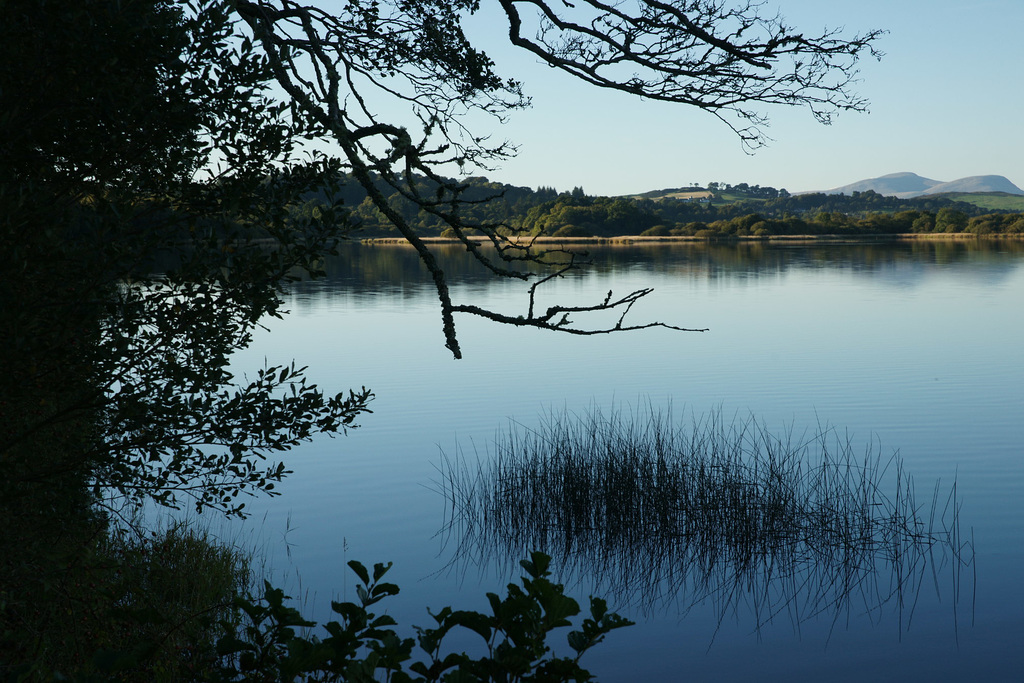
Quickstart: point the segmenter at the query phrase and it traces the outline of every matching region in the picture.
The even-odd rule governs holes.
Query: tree
[[[928,212],[917,212],[918,214],[912,221],[910,231],[917,233],[927,233],[932,232],[935,226],[935,219],[934,215]]]
[[[936,214],[934,224],[934,229],[938,232],[957,233],[962,232],[967,228],[968,222],[968,217],[964,212],[948,207],[942,207]]]
[[[515,151],[508,142],[491,144],[488,136],[468,129],[462,115],[476,110],[501,119],[528,104],[520,82],[498,76],[488,55],[473,46],[462,29],[462,18],[480,10],[479,0],[396,2],[351,1],[333,12],[287,0],[239,0],[237,10],[263,48],[277,80],[312,135],[333,141],[342,153],[342,164],[364,188],[375,206],[415,248],[437,287],[446,344],[456,358],[461,356],[453,319],[456,313],[476,315],[503,323],[585,335],[668,324],[624,324],[625,314],[649,289],[583,306],[553,306],[542,312],[534,309],[535,287],[579,265],[576,256],[559,249],[542,249],[534,239],[513,234],[500,222],[468,222],[462,211],[466,205],[484,200],[466,198],[467,185],[442,177],[442,168],[473,170],[504,159]],[[867,103],[850,91],[860,55],[873,53],[878,31],[845,39],[832,30],[810,39],[778,18],[762,15],[760,4],[697,0],[645,0],[612,6],[596,0],[555,4],[539,0],[495,0],[508,26],[509,40],[551,66],[594,85],[652,99],[700,107],[727,122],[749,148],[763,144],[766,117],[755,108],[761,104],[806,105],[823,124],[838,110],[863,110]],[[514,315],[452,300],[445,275],[428,246],[380,185],[380,181],[437,219],[494,275],[527,280],[534,276],[515,265],[525,261],[547,263],[555,269],[529,286],[525,315]],[[574,327],[570,316],[613,307],[624,313],[612,328],[594,329]],[[424,195],[417,182],[421,176],[434,181],[437,191]],[[384,112],[405,111],[386,121]]]
[[[267,97],[271,74],[265,59],[239,34],[228,3],[211,0],[188,6],[169,0],[89,0],[75,4],[13,0],[4,4],[0,21],[0,158],[4,159],[0,197],[0,235],[6,254],[0,269],[0,346],[2,497],[4,513],[31,516],[31,510],[48,506],[57,480],[135,501],[152,500],[175,507],[185,498],[232,513],[243,509],[238,494],[271,490],[286,468],[263,460],[320,432],[343,432],[367,408],[368,390],[326,396],[293,365],[268,367],[251,379],[236,380],[226,368],[231,353],[247,344],[263,316],[281,316],[281,291],[299,270],[312,271],[350,227],[327,208],[318,217],[296,222],[287,208],[338,171],[324,158],[302,164],[294,150],[304,131],[288,114],[288,104]]]

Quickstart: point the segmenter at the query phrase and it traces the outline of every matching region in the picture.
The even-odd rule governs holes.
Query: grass
[[[63,371],[60,384],[29,378],[13,383],[0,401],[0,432],[5,438],[0,454],[5,476],[0,481],[0,680],[47,681],[66,676],[75,680],[170,681],[188,680],[214,656],[215,621],[230,616],[227,608],[235,596],[249,588],[249,553],[221,543],[195,523],[166,524],[144,533],[136,523],[115,524],[112,511],[102,506],[88,483],[93,443],[89,415],[72,413],[72,418],[46,419],[46,410],[58,415],[87,385],[71,373]]]
[[[995,210],[1001,210],[1017,212],[1024,212],[1024,195],[1014,195],[1001,192],[996,193],[947,193],[936,196],[969,203],[984,209]]]
[[[232,618],[231,604],[236,595],[245,594],[250,586],[249,554],[217,541],[195,523],[175,523],[145,533],[128,526],[104,526],[92,522],[92,536],[50,548],[48,552],[9,558],[21,577],[16,584],[7,583],[0,604],[3,626],[0,632],[0,674],[15,680],[48,680],[70,675],[74,680],[165,681],[193,680],[216,662],[217,621]]]
[[[648,405],[633,412],[552,413],[536,429],[515,423],[496,440],[494,455],[471,466],[460,457],[446,462],[442,484],[450,505],[448,530],[457,541],[457,558],[477,563],[516,557],[531,547],[556,557],[563,581],[589,579],[594,588],[644,612],[673,604],[684,611],[711,601],[722,617],[748,611],[757,629],[784,615],[796,625],[822,616],[839,624],[856,605],[874,620],[892,607],[902,627],[909,626],[913,598],[926,583],[949,571],[957,594],[962,570],[972,562],[971,546],[961,538],[955,486],[942,494],[937,487],[928,501],[918,501],[912,481],[896,455],[884,459],[871,447],[858,456],[851,441],[827,426],[805,439],[788,432],[778,436],[754,419],[726,421],[719,411],[682,423]]]
[[[762,197],[752,197],[742,192],[726,191],[718,193],[719,198],[717,201],[731,204],[732,203],[748,202],[753,203],[763,203],[767,201],[767,199]]]

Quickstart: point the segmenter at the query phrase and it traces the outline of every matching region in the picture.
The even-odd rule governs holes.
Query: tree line
[[[954,233],[1024,235],[1024,214],[986,209],[966,202],[935,196],[902,199],[869,191],[846,194],[811,193],[795,195],[772,187],[710,183],[707,189],[696,187],[658,191],[630,197],[589,196],[579,187],[561,193],[550,187],[534,189],[490,181],[484,177],[471,177],[459,182],[464,186],[462,214],[466,220],[498,226],[506,234],[520,233],[561,237],[676,236],[707,238],[762,237],[790,235],[858,235]],[[361,238],[398,236],[392,223],[373,204],[365,192],[345,178],[338,179],[342,190],[331,197],[309,196],[292,210],[297,219],[308,220],[317,216],[327,204],[345,211]],[[387,200],[422,235],[451,236],[447,222],[394,191]],[[703,189],[711,195],[705,200],[695,201],[665,197],[673,192],[697,192]],[[437,191],[439,183],[421,176],[416,179],[418,193],[426,195]]]

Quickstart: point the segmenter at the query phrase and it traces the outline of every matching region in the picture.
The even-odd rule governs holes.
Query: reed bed
[[[680,421],[648,404],[637,409],[606,414],[595,408],[583,414],[551,413],[534,429],[515,422],[496,439],[493,454],[470,465],[462,456],[444,460],[442,485],[451,509],[445,529],[456,542],[456,562],[503,563],[534,549],[553,555],[564,582],[588,582],[593,590],[615,597],[620,609],[629,605],[643,612],[674,605],[684,611],[710,602],[721,615],[750,613],[755,631],[783,615],[797,627],[812,618],[831,618],[834,627],[855,613],[876,621],[893,611],[902,629],[909,626],[919,594],[926,583],[959,598],[962,570],[973,562],[972,547],[961,538],[955,485],[943,494],[937,484],[924,506],[897,453],[884,459],[875,443],[858,453],[850,439],[827,425],[799,438],[790,430],[778,435],[753,418],[726,420],[719,411]]]

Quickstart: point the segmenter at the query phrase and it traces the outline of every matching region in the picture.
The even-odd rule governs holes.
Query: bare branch
[[[857,77],[856,62],[864,54],[881,57],[873,44],[884,32],[876,30],[844,40],[834,29],[812,38],[797,32],[780,17],[762,15],[760,2],[730,3],[719,0],[639,0],[611,5],[595,0],[582,0],[556,8],[544,0],[498,0],[509,21],[510,42],[531,52],[544,62],[598,87],[617,90],[651,99],[694,106],[709,111],[732,128],[749,149],[764,145],[767,117],[752,106],[759,104],[805,105],[821,123],[829,123],[836,111],[866,111],[867,101],[850,90]],[[736,117],[742,124],[733,123],[727,114]]]
[[[413,2],[349,0],[333,14],[289,0],[237,0],[237,10],[263,48],[277,80],[292,101],[299,128],[310,137],[334,139],[344,156],[343,165],[365,190],[373,205],[415,249],[437,288],[446,343],[456,358],[462,357],[454,326],[454,313],[466,313],[517,326],[530,326],[576,334],[596,334],[653,327],[695,331],[658,322],[630,326],[624,319],[647,289],[589,306],[553,306],[541,315],[535,312],[536,289],[585,262],[563,248],[541,249],[534,236],[519,236],[507,225],[466,221],[464,207],[499,197],[467,199],[467,186],[440,174],[446,164],[485,169],[516,152],[508,142],[493,144],[465,127],[463,115],[476,110],[503,120],[509,111],[529,105],[517,80],[499,78],[488,56],[471,45],[462,29],[462,20],[479,9],[479,0],[419,0]],[[763,16],[760,3],[717,0],[628,0],[623,2],[523,0],[495,0],[509,22],[509,40],[549,64],[595,86],[705,109],[731,127],[748,149],[764,144],[767,118],[754,107],[763,104],[805,105],[825,124],[837,110],[864,111],[867,102],[850,91],[862,52],[878,56],[873,45],[880,31],[845,39],[832,30],[811,39],[791,29],[779,16]],[[445,275],[433,253],[397,206],[405,201],[444,225],[484,269],[499,277],[531,281],[526,318],[453,302]],[[616,325],[592,330],[572,326],[570,315],[610,310],[620,313]],[[401,105],[408,120],[380,120],[384,102]],[[545,276],[516,264],[540,264],[551,269]]]
[[[661,322],[642,323],[633,325],[625,323],[625,318],[633,304],[654,291],[645,287],[613,301],[611,291],[601,303],[585,306],[551,306],[541,315],[534,315],[532,311],[529,316],[512,316],[469,304],[456,305],[451,308],[453,312],[470,314],[497,322],[519,327],[531,327],[570,334],[588,336],[615,332],[659,328],[689,332],[706,332],[709,328],[685,328]],[[571,327],[572,320],[567,316],[572,313],[582,313],[599,312],[610,310],[622,310],[615,325],[608,327],[586,328]]]

